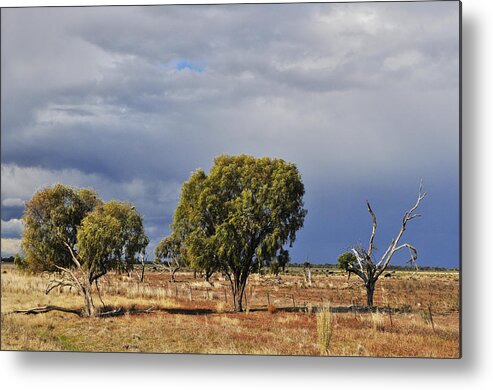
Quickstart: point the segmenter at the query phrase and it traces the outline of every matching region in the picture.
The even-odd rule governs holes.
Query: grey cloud
[[[215,155],[222,153],[244,153],[281,157],[296,163],[302,171],[309,194],[325,193],[328,187],[341,185],[342,180],[360,184],[383,183],[390,177],[413,181],[425,174],[439,177],[458,166],[458,137],[451,136],[458,127],[458,116],[448,114],[458,109],[458,5],[452,2],[325,4],[66,8],[9,9],[2,12],[2,218],[18,218],[20,206],[6,201],[12,199],[29,200],[36,188],[59,181],[74,185],[95,187],[104,198],[129,198],[142,211],[151,234],[166,234],[181,184],[197,166],[208,170]],[[182,59],[203,66],[203,72],[177,69],[176,63]]]

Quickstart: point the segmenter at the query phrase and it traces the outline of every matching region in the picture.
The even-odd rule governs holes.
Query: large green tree
[[[300,174],[295,165],[280,159],[265,158],[256,158],[246,155],[233,156],[221,155],[215,159],[214,164],[208,176],[201,170],[196,170],[183,186],[179,203],[174,215],[172,227],[174,235],[178,238],[185,249],[192,268],[204,270],[220,270],[227,276],[231,284],[235,311],[243,311],[242,301],[249,274],[264,258],[271,258],[280,254],[285,244],[292,245],[296,237],[296,233],[303,225],[307,211],[303,207],[304,186]]]
[[[144,255],[148,240],[144,232],[142,218],[131,204],[117,201],[102,202],[92,190],[78,189],[58,184],[53,187],[42,189],[34,195],[31,201],[27,203],[24,216],[25,230],[22,241],[22,245],[29,265],[33,270],[53,272],[46,293],[57,287],[70,286],[76,288],[84,298],[85,308],[82,314],[93,317],[96,313],[92,297],[92,286],[102,276],[111,270],[125,271],[130,269],[139,257]]]

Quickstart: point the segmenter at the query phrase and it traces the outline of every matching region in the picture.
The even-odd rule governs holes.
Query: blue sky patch
[[[181,59],[174,62],[174,67],[178,70],[182,71],[183,70],[189,70],[198,73],[202,73],[206,68],[203,64],[196,63],[190,60],[185,59]]]

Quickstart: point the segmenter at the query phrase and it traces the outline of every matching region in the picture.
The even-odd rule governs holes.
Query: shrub
[[[316,315],[317,321],[317,326],[318,342],[320,350],[320,355],[328,355],[330,348],[330,343],[332,338],[333,332],[333,317],[330,311],[330,305],[324,305]]]
[[[382,332],[385,330],[384,317],[378,310],[374,313],[371,313],[372,318],[372,322],[374,331],[378,331]]]
[[[25,258],[22,257],[18,254],[16,254],[14,258],[14,264],[17,269],[22,270],[26,270],[28,265],[28,264]]]

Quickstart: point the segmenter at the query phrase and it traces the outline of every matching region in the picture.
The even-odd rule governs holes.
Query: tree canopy
[[[215,159],[214,164],[208,176],[201,170],[196,170],[183,186],[178,206],[175,212],[172,226],[173,234],[177,236],[186,250],[191,267],[205,270],[211,268],[220,270],[225,273],[231,282],[236,310],[242,311],[242,298],[248,275],[260,260],[277,256],[285,244],[292,245],[296,238],[296,233],[303,225],[307,211],[303,207],[304,186],[296,166],[281,159],[263,158],[256,158],[246,155],[233,156],[221,155]]]
[[[73,286],[85,297],[86,310],[85,314],[90,316],[95,314],[91,290],[93,282],[111,270],[125,271],[131,268],[138,256],[144,254],[148,241],[144,231],[142,218],[132,205],[125,202],[111,201],[104,203],[99,199],[95,191],[86,189],[78,189],[58,184],[51,188],[45,188],[37,192],[27,204],[24,216],[25,229],[22,241],[22,246],[26,254],[26,260],[29,268],[35,271],[57,271],[58,275],[51,279],[46,291],[47,293],[57,286]]]
[[[27,202],[23,218],[25,228],[22,239],[21,245],[26,257],[26,262],[29,268],[34,271],[55,271],[57,266],[67,267],[73,263],[67,245],[74,251],[76,246],[78,229],[84,217],[96,207],[102,203],[95,191],[88,189],[79,189],[59,184],[52,187],[44,188],[35,193],[31,200]]]
[[[148,240],[144,232],[142,217],[130,203],[115,201],[113,200],[98,206],[83,219],[77,234],[77,246],[78,252],[77,256],[82,265],[89,273],[92,282],[97,275],[104,274],[109,270],[116,270],[122,272],[130,270],[140,255],[144,255]]]

